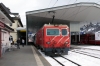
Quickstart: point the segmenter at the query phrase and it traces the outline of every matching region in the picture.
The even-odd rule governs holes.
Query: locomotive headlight
[[[46,42],[46,44],[50,44],[50,42]]]
[[[65,43],[66,44],[68,44],[67,40]]]

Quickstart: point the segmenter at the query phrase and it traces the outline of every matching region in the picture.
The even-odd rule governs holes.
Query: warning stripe
[[[38,55],[32,46],[31,47],[34,54],[34,56],[36,60],[38,66],[44,66],[40,59]]]

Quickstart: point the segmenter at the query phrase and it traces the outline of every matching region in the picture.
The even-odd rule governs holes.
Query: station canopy
[[[62,23],[60,24],[66,23],[64,24],[72,22],[77,22],[92,21],[100,21],[100,5],[95,3],[90,3],[84,2],[86,3],[83,2],[81,3],[79,3],[67,5],[55,7],[43,9],[31,11],[26,12],[26,17],[28,29],[29,28],[37,29],[43,26],[43,24],[48,23],[48,25],[51,21],[52,23],[53,14],[55,16],[53,24],[54,23]]]
[[[16,28],[16,30],[22,32],[26,32],[26,27],[20,27]]]

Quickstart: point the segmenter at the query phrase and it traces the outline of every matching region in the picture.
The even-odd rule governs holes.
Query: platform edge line
[[[31,47],[31,48],[34,54],[34,56],[38,66],[44,66],[39,57],[38,56],[38,55],[32,46]]]

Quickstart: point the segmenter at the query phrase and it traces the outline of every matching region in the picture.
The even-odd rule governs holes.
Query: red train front
[[[68,54],[68,52],[70,45],[70,33],[69,35],[70,31],[69,33],[69,27],[66,25],[48,25],[46,24],[37,32],[35,38],[36,36],[35,41],[35,43],[37,47],[41,48],[42,52],[43,51],[47,54],[56,54],[54,53],[60,54],[60,53],[64,54]]]

